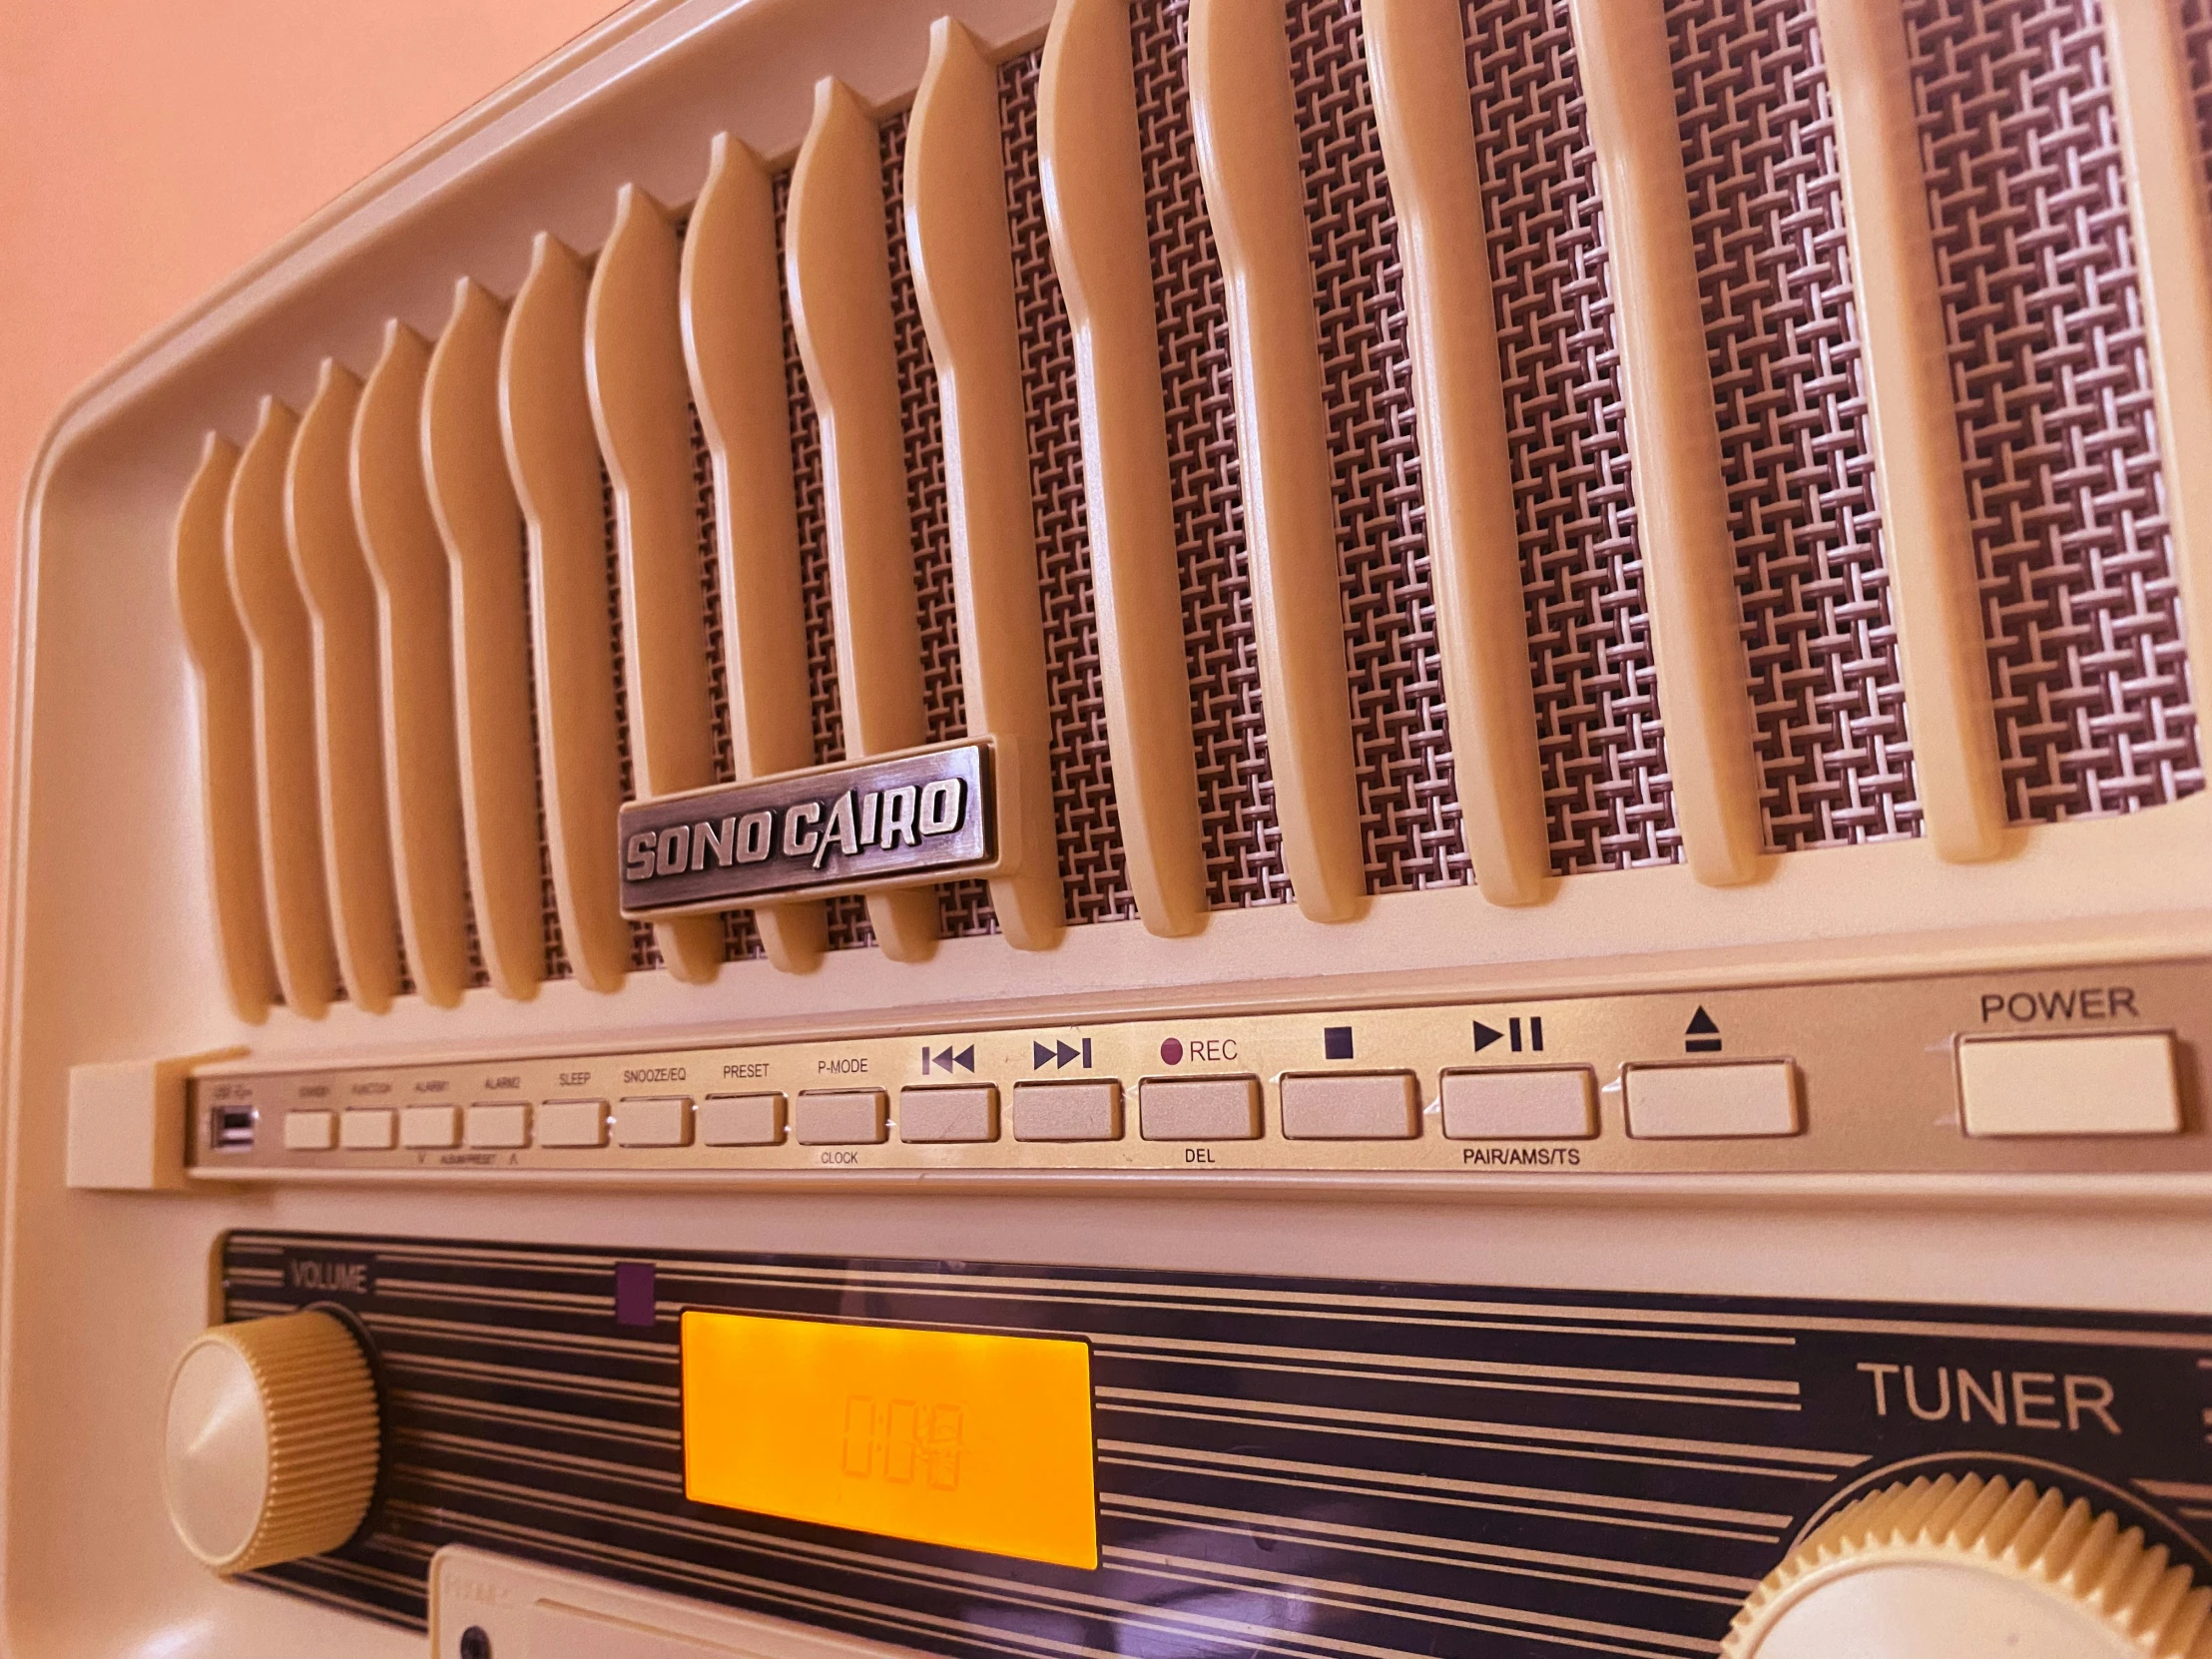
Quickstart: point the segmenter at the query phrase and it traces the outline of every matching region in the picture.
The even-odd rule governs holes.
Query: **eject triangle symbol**
[[[1701,1004],[1696,1010],[1686,1028],[1685,1035],[1717,1035],[1719,1030],[1717,1025]]]

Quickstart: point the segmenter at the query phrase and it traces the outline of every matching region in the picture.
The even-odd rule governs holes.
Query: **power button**
[[[2171,1134],[2182,1127],[2172,1036],[2161,1031],[2077,1036],[1969,1037],[1958,1044],[1958,1067],[1964,1131],[1969,1135],[1994,1137]]]

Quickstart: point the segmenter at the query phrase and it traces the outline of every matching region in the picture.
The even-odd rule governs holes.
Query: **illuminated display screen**
[[[687,1311],[680,1322],[685,1495],[696,1501],[902,1538],[1084,1568],[1098,1565],[1089,1348],[1079,1341],[913,1330]]]

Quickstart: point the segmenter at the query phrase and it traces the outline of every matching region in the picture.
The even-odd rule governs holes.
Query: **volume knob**
[[[2110,1513],[2029,1483],[1969,1474],[1896,1484],[1859,1499],[1816,1528],[1751,1595],[1722,1646],[1722,1659],[2212,1659],[2212,1589],[2196,1587],[2190,1570]]]
[[[164,1485],[171,1520],[187,1549],[217,1573],[239,1573],[334,1548],[358,1529],[374,1489],[379,1457],[378,1408],[373,1381],[362,1350],[345,1324],[329,1314],[311,1311],[215,1327],[187,1346],[171,1377],[166,1415]]]

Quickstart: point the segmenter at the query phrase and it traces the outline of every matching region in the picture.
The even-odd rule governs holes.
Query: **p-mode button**
[[[1972,1038],[1959,1042],[1957,1056],[1964,1130],[1974,1136],[2172,1134],[2181,1128],[2172,1039],[2167,1033],[2119,1033],[2060,1037]]]

